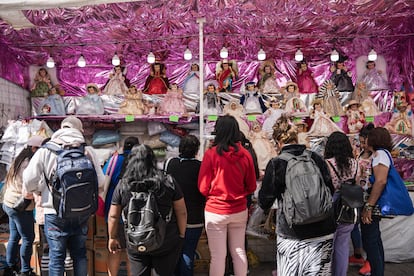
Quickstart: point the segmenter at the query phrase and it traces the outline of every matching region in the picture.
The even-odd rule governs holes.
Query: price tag
[[[332,119],[335,123],[339,122],[340,120],[340,116],[333,116]]]
[[[133,122],[135,120],[135,116],[133,115],[126,115],[125,118],[125,122]]]
[[[374,116],[368,116],[365,118],[366,122],[374,122]]]
[[[248,115],[247,117],[248,121],[256,121],[256,116],[254,115]]]
[[[217,121],[218,117],[217,115],[208,115],[207,120],[210,121]]]
[[[170,115],[169,117],[169,121],[174,122],[178,122],[179,120],[179,116],[177,115]]]

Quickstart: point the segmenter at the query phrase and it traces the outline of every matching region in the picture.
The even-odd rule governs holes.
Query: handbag
[[[35,201],[32,199],[27,199],[22,196],[22,197],[18,198],[20,199],[16,201],[12,208],[16,211],[18,212],[22,212],[26,210],[27,207]]]
[[[381,195],[377,202],[380,208],[381,214],[384,216],[391,216],[402,215],[409,216],[413,214],[414,210],[413,203],[410,197],[407,189],[397,170],[395,168],[390,154],[387,150],[383,149],[386,152],[390,160],[390,165],[387,178],[387,182]],[[369,179],[371,183],[375,183],[375,178],[373,174],[372,174]]]

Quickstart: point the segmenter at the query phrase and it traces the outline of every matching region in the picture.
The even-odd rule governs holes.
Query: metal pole
[[[199,156],[202,161],[205,149],[204,124],[204,103],[203,105],[204,99],[204,58],[203,54],[204,50],[203,39],[203,26],[207,19],[203,18],[198,18],[196,22],[199,24],[199,64],[200,74],[199,83],[200,81],[199,88],[199,120],[200,142],[201,148],[200,146]]]

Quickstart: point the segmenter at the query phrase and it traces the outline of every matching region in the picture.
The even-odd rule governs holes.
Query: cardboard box
[[[107,224],[104,217],[99,216],[95,216],[95,236],[98,237],[103,237],[107,238],[108,236],[107,228]]]

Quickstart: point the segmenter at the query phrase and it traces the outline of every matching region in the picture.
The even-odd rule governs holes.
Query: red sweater
[[[200,169],[198,180],[198,186],[200,191],[206,198],[206,203],[205,210],[217,214],[231,214],[244,211],[247,207],[247,201],[246,196],[254,192],[256,188],[256,179],[252,157],[248,151],[242,147],[240,143],[238,145],[239,150],[236,152],[232,146],[229,151],[220,156],[217,152],[216,146],[206,151]]]

